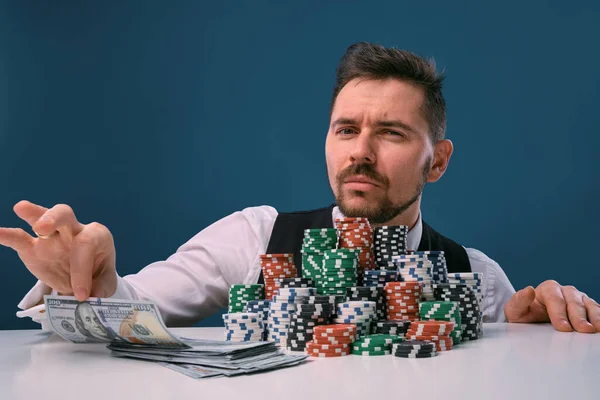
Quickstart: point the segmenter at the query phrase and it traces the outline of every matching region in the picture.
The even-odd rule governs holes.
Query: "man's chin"
[[[337,204],[342,212],[343,212],[345,216],[350,217],[362,217],[370,215],[377,210],[379,204],[369,200],[365,198],[354,198],[350,199],[345,199],[341,202]]]

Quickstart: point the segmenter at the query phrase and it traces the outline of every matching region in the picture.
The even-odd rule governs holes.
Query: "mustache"
[[[337,177],[339,184],[343,183],[349,177],[358,175],[362,175],[372,180],[381,184],[385,187],[387,187],[389,180],[384,176],[380,174],[375,170],[371,164],[366,164],[353,164],[348,167],[340,172]]]

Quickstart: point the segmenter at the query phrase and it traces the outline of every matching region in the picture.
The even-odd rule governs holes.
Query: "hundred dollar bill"
[[[77,343],[95,342],[116,343],[124,345],[153,345],[158,347],[175,348],[187,348],[188,346],[168,331],[155,304],[151,302],[132,300],[118,300],[93,298],[80,302],[72,296],[59,296],[45,295],[44,300],[49,321],[54,331],[66,340]]]

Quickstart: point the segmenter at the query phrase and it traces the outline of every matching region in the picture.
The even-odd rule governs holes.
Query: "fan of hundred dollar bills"
[[[237,342],[182,338],[172,334],[166,327],[155,304],[151,302],[94,298],[81,302],[70,296],[44,296],[47,317],[54,332],[69,341],[76,343],[106,342],[113,356],[156,361],[161,365],[194,378],[201,378],[219,376],[232,376],[263,371],[296,365],[306,360],[307,356],[302,354],[291,355],[278,348],[275,343],[270,341],[248,342]]]

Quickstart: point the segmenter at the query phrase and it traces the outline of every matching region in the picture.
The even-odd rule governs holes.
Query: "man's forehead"
[[[332,111],[330,122],[331,126],[342,124],[376,124],[381,121],[401,121],[410,126],[414,127],[416,131],[420,130],[427,131],[427,123],[422,116],[421,109],[424,94],[422,88],[412,84],[394,79],[382,80],[357,80],[351,81],[342,88],[337,98]]]
[[[333,108],[331,122],[341,118],[360,120],[364,118],[385,119],[402,119],[418,117],[420,113],[420,108],[423,102],[423,90],[412,84],[394,79],[382,80],[363,80],[356,79],[345,85],[338,95]]]

